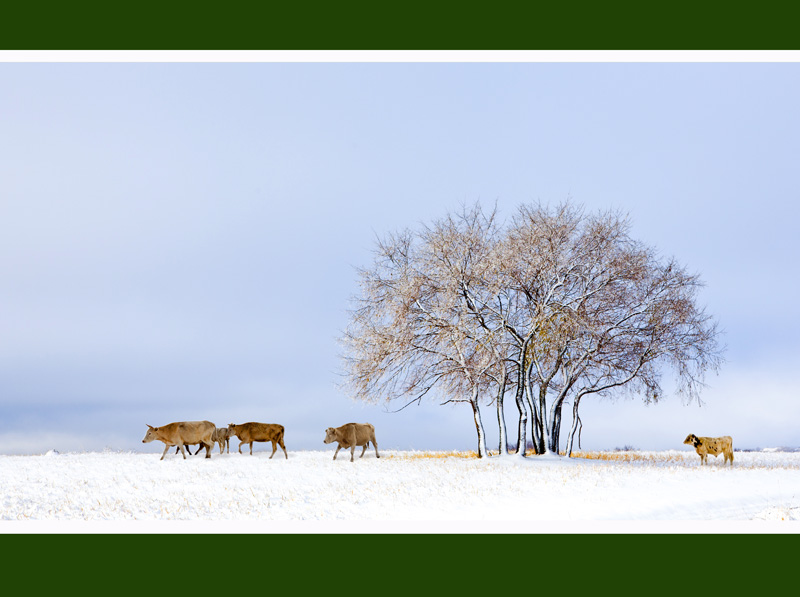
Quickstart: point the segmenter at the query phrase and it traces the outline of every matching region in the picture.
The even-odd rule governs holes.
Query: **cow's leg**
[[[172,447],[171,445],[167,444],[166,443],[164,451],[160,460],[163,460],[166,454],[170,447]]]
[[[179,447],[184,459],[186,459],[186,455],[183,444],[178,444]]]
[[[333,460],[336,460],[336,457],[338,453],[341,448],[341,444],[338,444],[335,452],[333,458]]]
[[[363,456],[369,444],[369,442],[366,442],[363,447],[362,452],[360,456],[360,458],[363,458]]]
[[[351,462],[354,462],[354,456],[355,444],[354,442],[351,446]]]
[[[284,442],[281,440],[279,440],[279,444],[285,454],[285,458],[288,459],[288,454],[285,447]]]
[[[210,459],[211,457],[211,451],[213,447],[214,443],[213,441],[209,441],[208,443],[201,443],[200,447],[198,449],[198,453],[202,447],[205,446],[206,450],[206,454],[205,458]]]
[[[271,460],[277,449],[277,445],[276,441],[272,440],[273,451],[270,457]]]
[[[254,454],[253,453],[253,443],[255,442],[251,441],[250,444],[250,455]]]
[[[378,447],[373,437],[372,442],[372,443],[375,449],[376,454],[376,458],[380,458],[380,456],[378,452]]]
[[[245,443],[242,439],[242,442],[241,440],[238,448],[239,450],[240,455],[242,453],[241,448],[241,446]]]

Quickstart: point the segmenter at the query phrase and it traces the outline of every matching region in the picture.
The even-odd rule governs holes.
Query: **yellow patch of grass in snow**
[[[414,460],[421,459],[441,459],[456,458],[467,459],[478,458],[477,452],[473,451],[445,451],[441,452],[417,452],[398,454],[390,454],[385,457],[392,459]]]
[[[624,462],[685,462],[684,454],[654,454],[631,452],[614,452],[592,451],[583,452],[577,451],[572,453],[572,458],[577,458],[591,460],[600,460]]]

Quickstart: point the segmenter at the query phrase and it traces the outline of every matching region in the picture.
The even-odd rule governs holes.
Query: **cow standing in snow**
[[[729,461],[732,467],[734,456],[733,457],[732,438],[729,436],[715,437],[699,437],[691,433],[682,443],[691,445],[695,448],[697,453],[701,458],[701,466],[707,464],[708,453],[716,457],[720,454],[724,455],[724,464]]]

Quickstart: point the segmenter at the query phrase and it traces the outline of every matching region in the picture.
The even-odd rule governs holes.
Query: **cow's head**
[[[330,427],[326,429],[326,435],[324,440],[323,440],[325,444],[333,443],[331,442],[335,441],[335,429],[331,427]]]
[[[692,434],[689,434],[683,443],[685,444],[689,444],[695,447],[696,447],[700,444],[700,440],[699,439],[696,435]]]
[[[157,434],[158,428],[147,424],[148,429],[142,443],[146,443],[151,442],[157,439]]]

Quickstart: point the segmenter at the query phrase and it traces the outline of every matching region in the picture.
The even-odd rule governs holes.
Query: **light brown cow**
[[[222,452],[224,447],[229,454],[229,442],[231,434],[230,429],[226,427],[220,428],[215,428],[212,438],[213,441],[217,442],[220,448],[220,454],[224,453]],[[198,452],[200,449],[198,447]]]
[[[257,441],[261,442],[272,441],[273,452],[270,457],[270,460],[274,455],[279,444],[283,450],[287,460],[288,456],[283,440],[284,436],[284,426],[277,424],[270,424],[255,422],[250,422],[239,425],[229,423],[228,430],[231,436],[235,435],[241,440],[239,446],[239,453],[241,453],[241,446],[246,443],[250,443],[250,453],[252,456],[253,450],[253,442]]]
[[[370,442],[372,442],[376,453],[376,457],[380,458],[377,445],[374,426],[370,424],[349,423],[336,428],[327,428],[324,443],[327,444],[334,442],[339,442],[333,457],[334,460],[342,447],[351,449],[351,462],[354,462],[354,451],[356,446],[364,446],[360,458],[363,456]]]
[[[176,445],[186,460],[186,454],[183,446],[200,443],[206,447],[206,458],[211,458],[210,451],[214,444],[212,437],[215,428],[214,424],[208,421],[190,421],[188,422],[174,422],[161,427],[154,427],[148,424],[148,430],[142,442],[147,443],[157,440],[165,442],[165,448],[161,458],[163,460],[169,448]]]
[[[733,457],[732,438],[729,436],[725,436],[713,438],[711,437],[699,437],[693,434],[689,434],[683,443],[691,445],[695,447],[697,453],[701,458],[701,465],[707,464],[708,453],[716,457],[720,454],[724,455],[724,464],[729,461],[732,467],[734,456]]]

